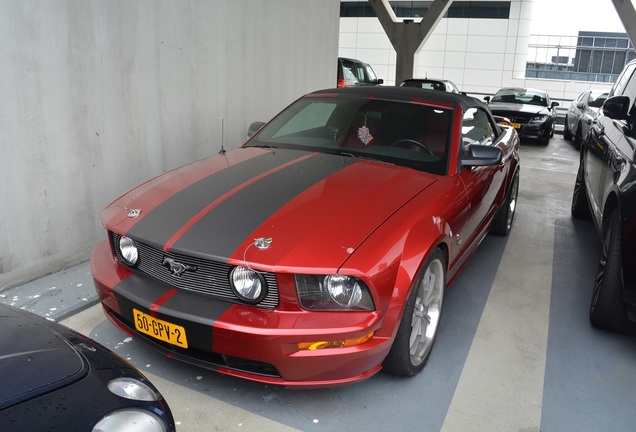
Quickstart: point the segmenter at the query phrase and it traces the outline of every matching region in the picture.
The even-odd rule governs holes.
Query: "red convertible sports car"
[[[498,125],[485,103],[462,95],[402,87],[358,87],[318,91],[301,97],[266,124],[251,125],[257,132],[240,148],[189,164],[146,182],[105,207],[102,216],[108,239],[94,249],[91,259],[95,286],[109,320],[168,356],[223,373],[260,382],[295,387],[318,387],[350,383],[370,377],[382,368],[403,377],[420,373],[431,351],[440,323],[444,292],[490,230],[505,236],[510,231],[515,213],[519,180],[519,140],[514,128]]]

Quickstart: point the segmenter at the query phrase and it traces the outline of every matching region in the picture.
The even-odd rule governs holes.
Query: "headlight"
[[[126,265],[135,266],[138,262],[139,255],[137,246],[135,241],[130,238],[125,236],[120,236],[118,243],[119,255]]]
[[[147,385],[140,381],[132,378],[116,378],[108,383],[108,389],[116,395],[126,399],[144,401],[156,401],[161,399],[161,396],[155,391]]]
[[[295,275],[295,280],[301,307],[311,310],[374,310],[374,305],[370,291],[364,282],[357,278],[345,275],[337,274],[332,275]]]
[[[241,266],[239,266],[232,269],[229,276],[231,287],[240,300],[250,304],[258,303],[267,295],[267,286],[265,280],[262,275],[253,269]]]
[[[537,115],[533,117],[532,117],[529,122],[532,123],[541,123],[546,122],[549,118],[549,116],[547,115]]]
[[[135,432],[139,431],[150,432],[167,432],[168,428],[164,421],[157,415],[149,411],[138,409],[126,409],[113,412],[102,418],[93,428],[92,432]]]

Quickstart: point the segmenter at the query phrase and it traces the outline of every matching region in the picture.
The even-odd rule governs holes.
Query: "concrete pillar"
[[[392,45],[396,52],[396,72],[395,83],[398,84],[405,79],[413,77],[416,61],[416,56],[436,26],[452,3],[452,0],[434,0],[421,22],[415,23],[411,20],[406,20],[398,23],[397,18],[387,0],[369,0],[369,1]]]
[[[615,8],[632,43],[632,45],[636,45],[636,12],[633,3],[629,0],[612,0]]]

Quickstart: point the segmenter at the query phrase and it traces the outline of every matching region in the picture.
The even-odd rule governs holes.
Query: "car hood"
[[[70,344],[44,322],[28,313],[4,305],[0,305],[0,369],[0,410],[7,407],[52,391],[78,379],[83,376],[84,362],[82,358]]]
[[[104,225],[110,230],[128,236],[160,250],[226,262],[249,262],[272,268],[279,266],[338,268],[364,241],[369,235],[399,208],[438,179],[438,176],[390,164],[344,156],[280,149],[242,148],[221,155],[199,161],[158,177],[129,192],[105,209],[102,216]],[[265,249],[257,239],[268,239],[269,246]]]
[[[505,103],[496,102],[488,105],[492,112],[496,114],[502,112],[513,112],[523,114],[525,114],[529,116],[538,114],[542,114],[549,115],[550,113],[547,107],[540,106],[527,104]]]

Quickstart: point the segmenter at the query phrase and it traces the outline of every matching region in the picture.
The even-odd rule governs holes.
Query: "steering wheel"
[[[434,153],[424,144],[420,142],[413,139],[400,139],[390,144],[391,147],[396,146],[403,147],[407,147],[403,145],[406,144],[413,144],[417,146],[423,150],[426,153],[434,157]]]

